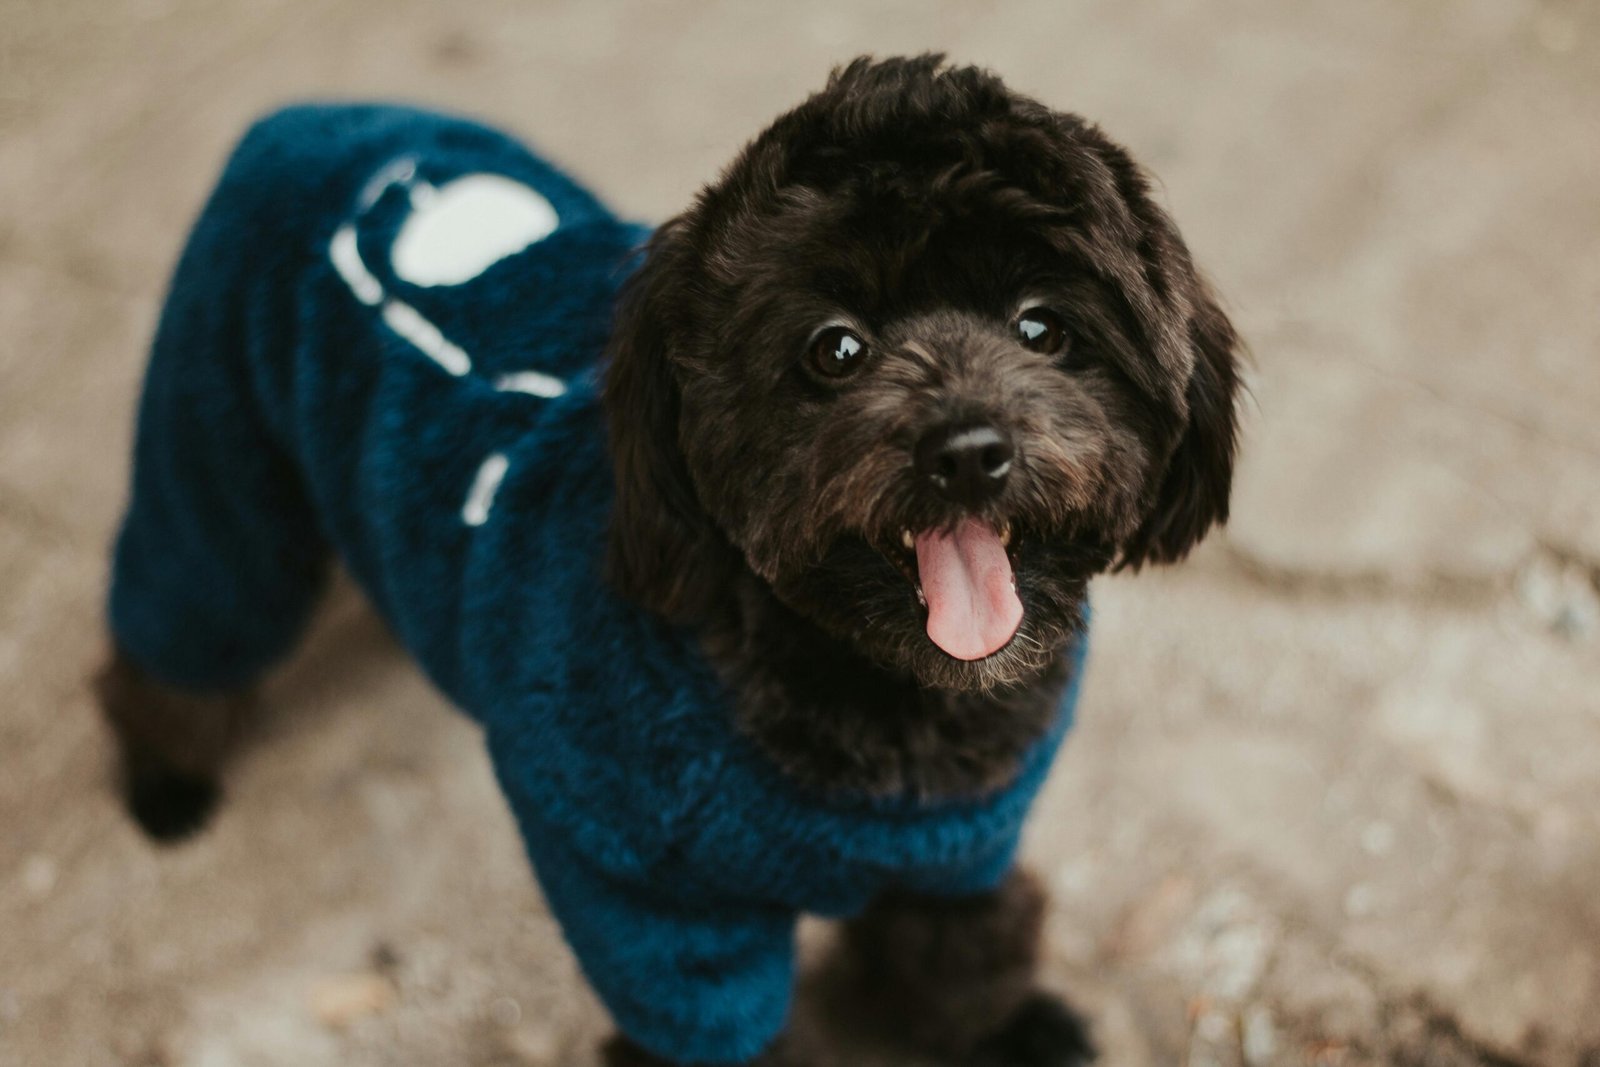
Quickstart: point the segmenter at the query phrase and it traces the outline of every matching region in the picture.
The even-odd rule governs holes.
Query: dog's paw
[[[834,1060],[825,1055],[821,1048],[811,1036],[787,1030],[762,1054],[739,1067],[837,1067]],[[601,1046],[601,1059],[604,1067],[678,1067],[670,1061],[658,1057],[642,1048],[621,1034],[616,1034]]]
[[[129,811],[140,827],[154,840],[164,843],[174,843],[190,836],[202,828],[216,807],[220,796],[220,788],[214,780],[167,770],[147,771],[129,775],[126,794]]]
[[[1029,999],[1002,1028],[980,1041],[967,1062],[968,1067],[1085,1067],[1096,1060],[1097,1054],[1086,1023],[1059,999],[1045,994],[1037,994]]]

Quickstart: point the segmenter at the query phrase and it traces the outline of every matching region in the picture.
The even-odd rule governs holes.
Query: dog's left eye
[[[1023,345],[1031,350],[1045,354],[1059,354],[1069,346],[1070,338],[1064,323],[1056,313],[1045,307],[1034,307],[1023,311],[1016,321],[1017,334]]]
[[[812,367],[821,375],[831,378],[842,378],[859,369],[867,353],[866,342],[857,334],[845,326],[831,326],[822,330],[813,338],[808,355]]]

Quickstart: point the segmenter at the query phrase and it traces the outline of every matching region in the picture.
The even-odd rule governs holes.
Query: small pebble
[[[1375,894],[1371,887],[1363,882],[1351,887],[1347,892],[1344,899],[1344,909],[1347,916],[1354,918],[1367,916],[1373,911],[1374,899]]]
[[[559,1056],[560,1049],[555,1035],[549,1029],[523,1026],[512,1032],[506,1043],[508,1051],[514,1055],[519,1063],[534,1067],[552,1067],[565,1058]]]
[[[375,971],[386,974],[391,973],[398,969],[401,961],[399,953],[388,940],[379,940],[373,946],[369,954],[370,965]]]
[[[1364,851],[1370,856],[1379,857],[1387,855],[1393,850],[1397,835],[1393,825],[1380,819],[1367,825],[1361,834],[1361,844]]]
[[[1524,567],[1517,579],[1517,590],[1522,603],[1551,631],[1566,640],[1576,642],[1586,641],[1600,633],[1600,593],[1593,575],[1582,565],[1539,556]]]
[[[1268,1067],[1273,1062],[1277,1041],[1276,1029],[1270,1010],[1265,1005],[1257,1004],[1247,1009],[1241,1020],[1242,1046],[1241,1050],[1246,1067]]]
[[[326,977],[313,985],[309,997],[310,1011],[319,1023],[331,1029],[342,1029],[361,1018],[386,1012],[393,1004],[396,994],[393,984],[385,977],[370,972]]]

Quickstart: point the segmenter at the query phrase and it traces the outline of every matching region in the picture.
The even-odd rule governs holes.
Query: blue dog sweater
[[[1052,730],[1029,751],[1013,783],[975,801],[818,797],[783,777],[733,724],[728,698],[691,638],[615,595],[600,578],[612,486],[596,370],[616,293],[648,231],[619,221],[582,188],[505,135],[455,118],[385,106],[304,106],[261,120],[238,146],[182,253],[158,329],[139,413],[131,499],[115,552],[109,610],[114,638],[134,661],[166,683],[202,692],[241,688],[285,654],[300,631],[336,554],[439,688],[478,721],[548,901],[591,982],[623,1031],[652,1052],[679,1061],[724,1065],[755,1057],[783,1027],[793,982],[793,928],[799,912],[848,916],[886,888],[955,895],[991,889],[1011,866],[1024,816],[1071,721],[1085,640]]]

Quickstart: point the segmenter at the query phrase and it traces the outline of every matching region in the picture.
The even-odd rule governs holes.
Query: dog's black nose
[[[939,427],[925,435],[916,447],[914,460],[916,473],[935,487],[940,494],[954,502],[974,507],[997,495],[1004,485],[1012,464],[1014,449],[1010,437],[994,425],[962,423]]]

